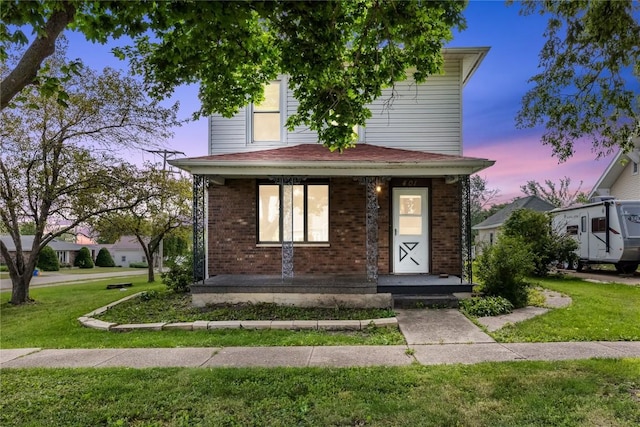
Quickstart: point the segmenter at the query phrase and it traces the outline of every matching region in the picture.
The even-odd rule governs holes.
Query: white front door
[[[394,273],[428,273],[428,267],[427,188],[393,188],[393,241]]]

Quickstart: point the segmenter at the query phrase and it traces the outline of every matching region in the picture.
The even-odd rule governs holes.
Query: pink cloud
[[[611,157],[602,158],[596,161],[595,154],[586,146],[578,147],[575,154],[564,163],[558,163],[558,159],[552,156],[552,151],[550,147],[543,145],[536,137],[515,139],[471,147],[464,152],[464,156],[488,158],[496,161],[495,165],[478,173],[486,179],[489,187],[500,189],[500,194],[497,203],[508,202],[515,198],[524,196],[519,187],[534,179],[542,184],[547,179],[557,183],[566,176],[571,178],[571,187],[576,190],[582,181],[581,191],[589,192],[609,164]]]

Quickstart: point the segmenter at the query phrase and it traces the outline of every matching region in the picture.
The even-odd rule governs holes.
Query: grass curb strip
[[[117,324],[96,319],[92,317],[101,314],[118,304],[139,296],[141,291],[104,306],[78,318],[78,320],[84,327],[108,331],[121,332],[136,330],[151,330],[155,331],[170,330],[185,330],[250,329],[328,330],[362,330],[372,325],[376,327],[398,327],[397,317],[361,320],[312,320],[258,321],[254,320],[222,321],[202,321],[171,323],[161,323]]]

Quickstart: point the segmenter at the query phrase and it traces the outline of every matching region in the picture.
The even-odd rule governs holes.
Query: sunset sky
[[[489,46],[491,50],[464,90],[463,121],[464,155],[497,160],[494,166],[480,173],[488,182],[489,187],[501,190],[498,202],[505,202],[522,195],[519,187],[532,179],[542,182],[548,178],[556,182],[568,175],[576,186],[583,180],[582,191],[589,192],[610,161],[610,157],[597,160],[588,143],[576,146],[576,154],[568,161],[560,164],[552,155],[551,148],[540,143],[541,129],[518,130],[515,126],[515,119],[522,97],[529,86],[527,80],[537,72],[538,54],[544,42],[543,35],[546,19],[537,15],[520,17],[518,5],[507,7],[503,1],[471,1],[466,11],[467,29],[457,34],[448,47]],[[103,46],[89,44],[79,35],[70,32],[68,57],[81,57],[89,67],[99,69],[107,65],[125,68],[126,64],[115,59],[109,51],[116,43]],[[167,148],[185,152],[187,156],[207,155],[207,120],[203,119],[176,129],[174,138],[167,143]],[[197,108],[197,87],[181,87],[172,99],[181,101],[180,116],[185,119]],[[140,160],[151,160],[151,154],[140,154]]]

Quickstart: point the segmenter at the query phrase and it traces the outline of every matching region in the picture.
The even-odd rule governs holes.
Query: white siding
[[[461,154],[461,95],[462,87],[459,61],[451,61],[446,64],[444,75],[430,76],[425,83],[418,85],[412,80],[397,83],[395,89],[395,98],[390,106],[384,105],[391,95],[391,89],[386,89],[380,98],[371,105],[372,116],[364,129],[366,143],[388,147],[458,155]]]
[[[457,59],[449,59],[445,65],[444,74],[429,77],[425,83],[418,85],[411,79],[396,84],[394,93],[395,97],[391,105],[386,105],[392,93],[392,88],[384,89],[382,96],[370,106],[372,116],[367,122],[367,126],[361,129],[361,142],[388,147],[457,155],[462,154],[461,131],[462,86],[461,77],[461,61]],[[230,120],[217,115],[210,116],[210,154],[251,151],[270,148],[317,142],[317,134],[301,125],[290,132],[283,130],[283,143],[278,145],[248,144],[247,109],[243,109]],[[288,117],[296,111],[298,104],[291,90],[287,90],[287,95],[283,107]]]
[[[640,173],[633,174],[633,163],[631,160],[626,166],[616,181],[612,186],[609,193],[617,199],[624,200],[640,200]]]

